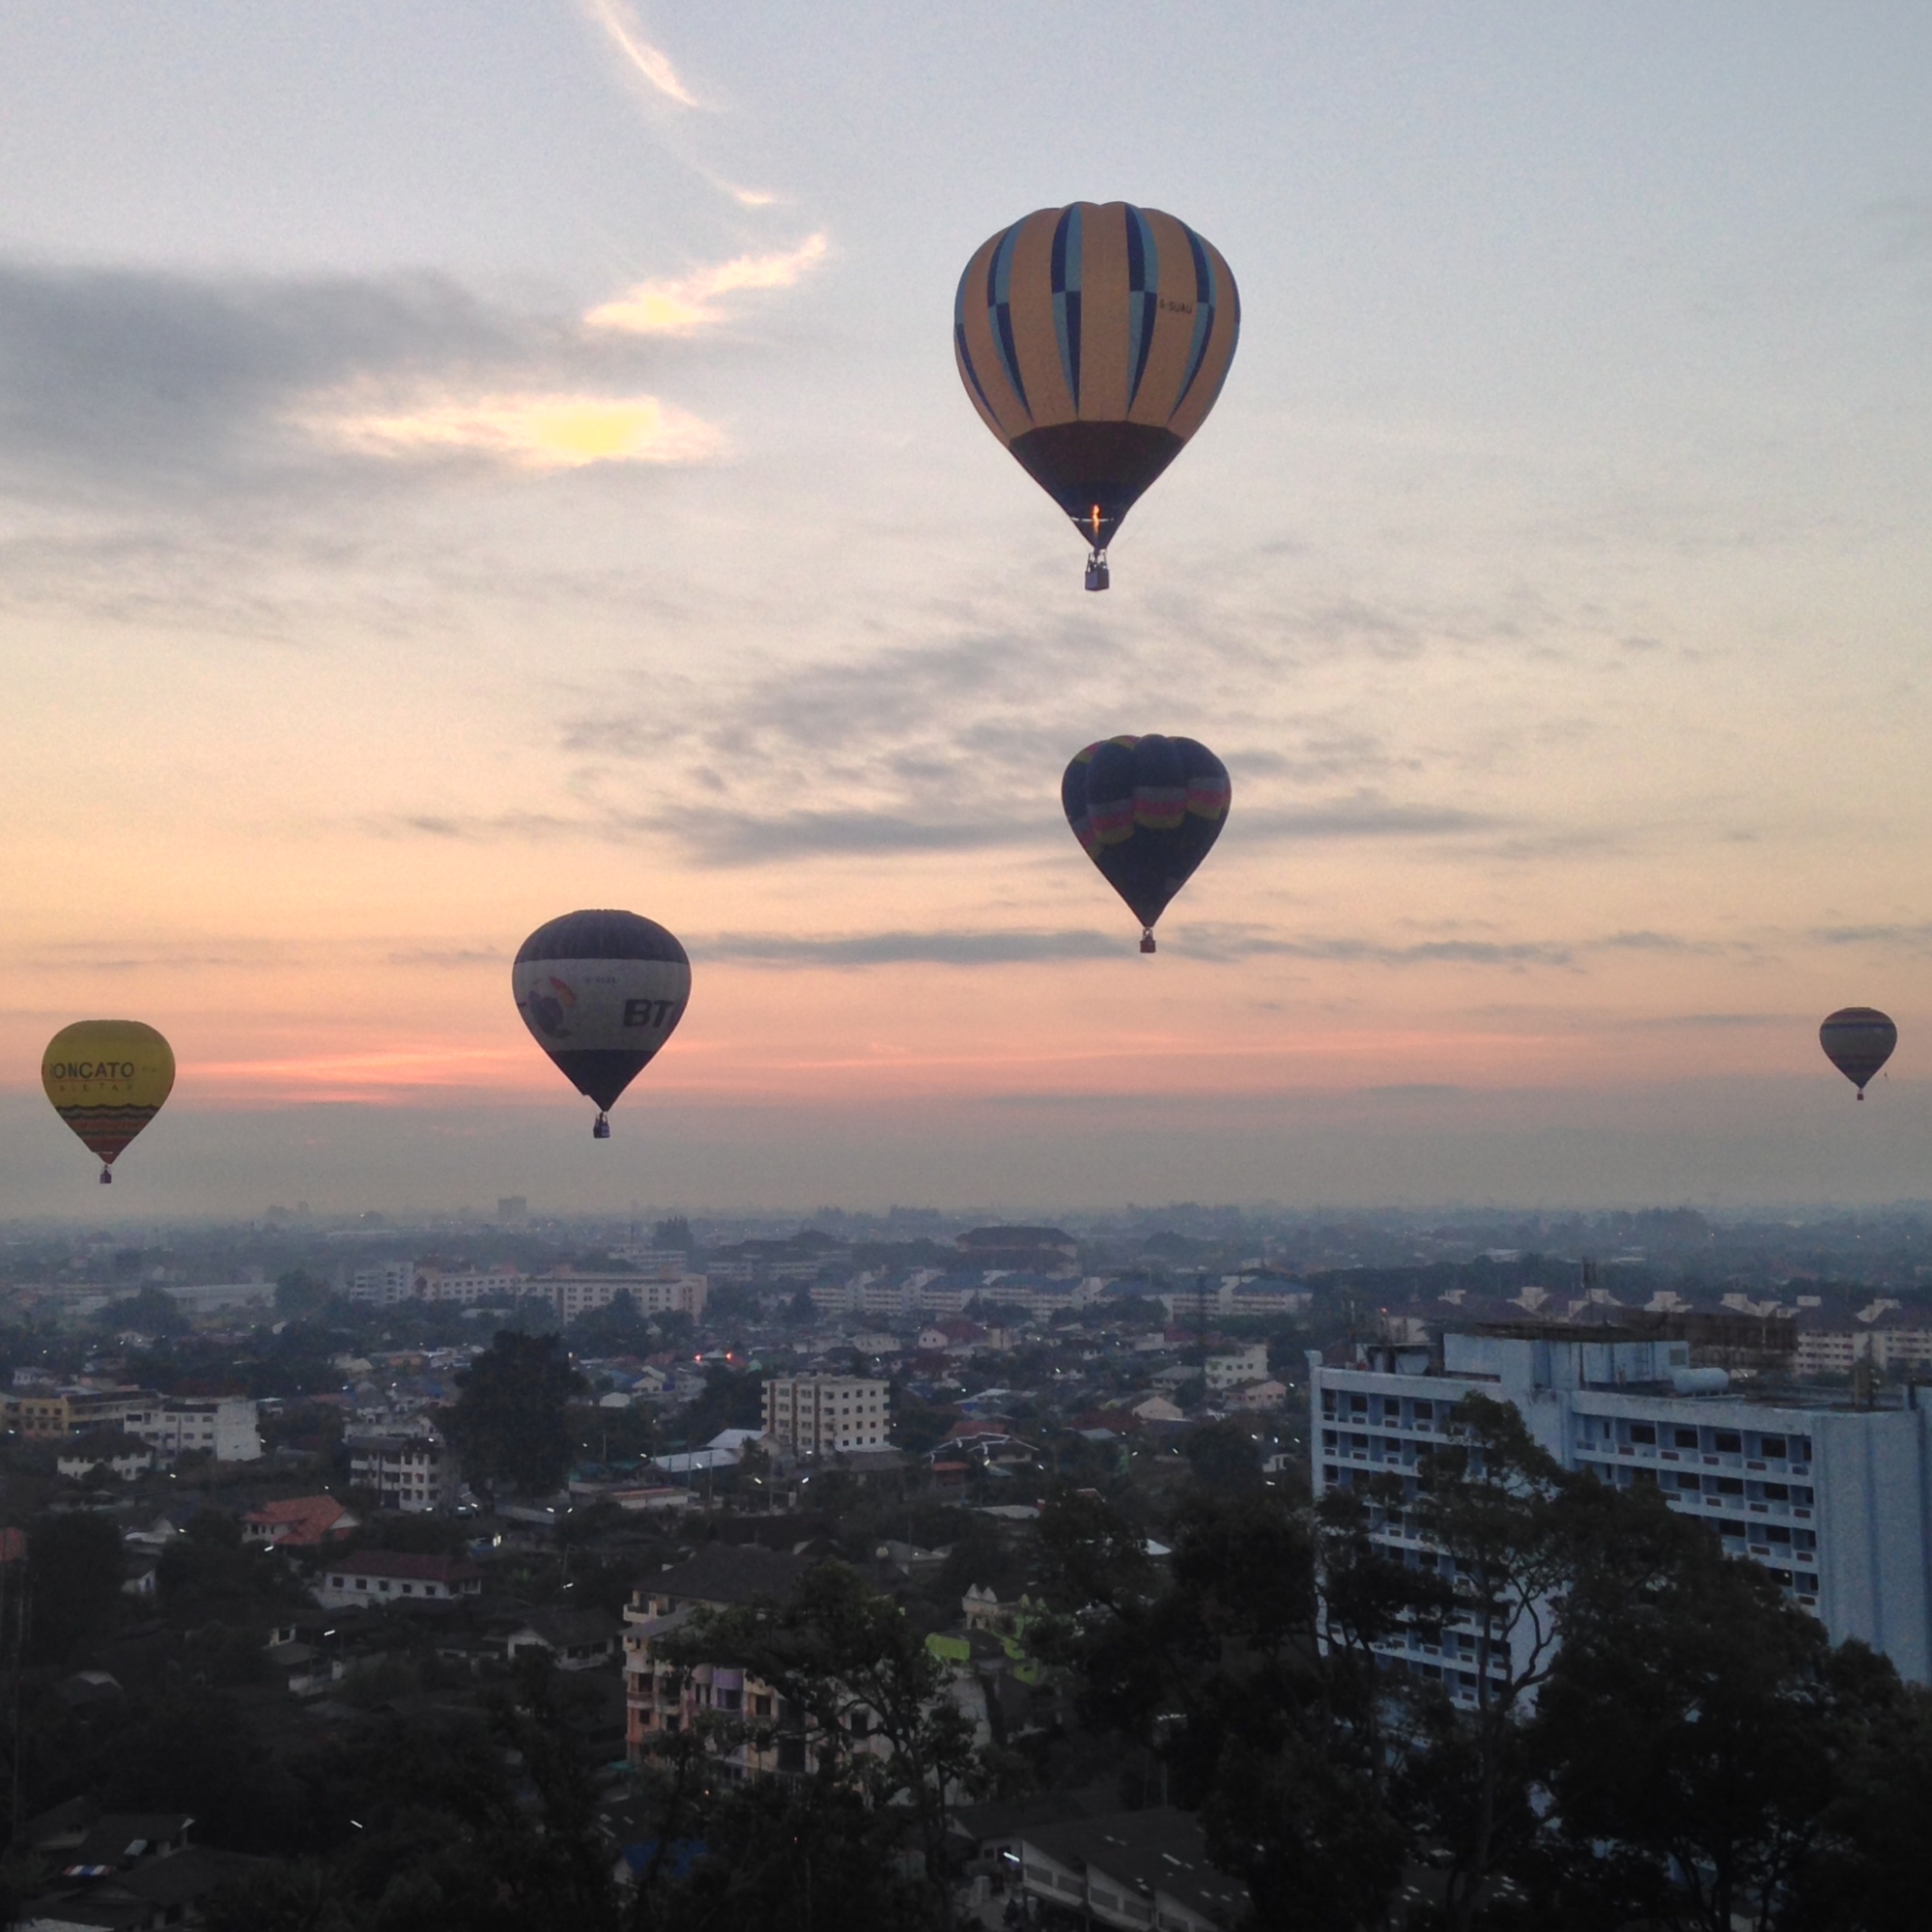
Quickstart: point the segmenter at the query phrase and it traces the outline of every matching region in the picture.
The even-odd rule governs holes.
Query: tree
[[[120,1536],[110,1520],[91,1514],[69,1514],[40,1518],[29,1530],[27,1572],[27,1646],[29,1655],[44,1662],[59,1663],[116,1623],[122,1604],[123,1560]]]
[[[524,1494],[551,1492],[562,1481],[572,1459],[572,1439],[565,1413],[572,1399],[588,1386],[570,1362],[560,1337],[500,1330],[494,1337],[491,1349],[457,1378],[459,1397],[446,1413],[443,1426],[469,1481],[503,1484]]]
[[[140,1289],[133,1295],[111,1301],[99,1311],[97,1320],[100,1325],[116,1332],[131,1330],[157,1337],[175,1337],[188,1333],[191,1325],[179,1303],[159,1288],[150,1285]]]
[[[1198,1427],[1188,1436],[1182,1450],[1199,1483],[1207,1489],[1233,1494],[1250,1492],[1264,1487],[1259,1449],[1247,1429],[1237,1422],[1226,1420]]]
[[[1865,1654],[1833,1662],[1824,1628],[1785,1600],[1776,1580],[1758,1565],[1726,1557],[1708,1526],[1672,1516],[1663,1505],[1618,1498],[1605,1515],[1621,1534],[1579,1567],[1558,1617],[1562,1646],[1543,1688],[1533,1736],[1539,1774],[1554,1799],[1554,1834],[1566,1858],[1570,1891],[1593,1893],[1605,1908],[1676,1928],[1725,1932],[1741,1921],[1762,1929],[1785,1922],[1791,1899],[1824,1842],[1857,1710],[1891,1701],[1897,1683],[1889,1667]],[[1921,1847],[1929,1817],[1919,1816],[1914,1833]],[[1648,1549],[1652,1560],[1633,1561],[1632,1548]]]
[[[298,1266],[278,1276],[275,1287],[274,1301],[277,1314],[284,1318],[296,1320],[326,1313],[337,1298],[329,1283]]]
[[[647,1353],[653,1346],[649,1326],[630,1290],[619,1290],[605,1307],[585,1311],[570,1323],[567,1332],[573,1349],[585,1356],[601,1356]]]
[[[739,1843],[723,1894],[730,1909],[701,1922],[749,1925],[952,1924],[955,1917],[946,1840],[954,1795],[983,1784],[986,1775],[966,1718],[946,1694],[947,1671],[897,1604],[874,1592],[846,1565],[829,1561],[808,1573],[790,1604],[702,1615],[660,1648],[673,1664],[716,1663],[742,1669],[772,1687],[780,1701],[777,1722],[721,1725],[718,1734],[727,1743],[752,1734],[767,1748],[788,1726],[804,1745],[806,1775],[790,1792],[782,1779],[751,1788],[745,1805],[703,1825],[707,1843],[720,1828]],[[915,1882],[896,1877],[895,1854],[906,1836],[923,1853],[923,1876]],[[805,1868],[784,1850],[787,1833],[801,1833],[828,1853]],[[797,1889],[806,1869],[815,1869],[822,1895],[796,1919]]]
[[[1516,1406],[1472,1394],[1452,1410],[1447,1439],[1427,1457],[1401,1509],[1381,1512],[1384,1525],[1399,1523],[1421,1540],[1418,1561],[1433,1570],[1444,1592],[1437,1604],[1408,1610],[1405,1620],[1418,1634],[1437,1641],[1444,1684],[1455,1674],[1472,1696],[1463,1703],[1443,1692],[1420,1698],[1406,1794],[1413,1822],[1447,1845],[1453,1858],[1445,1892],[1446,1917],[1454,1932],[1466,1932],[1487,1901],[1496,1867],[1511,1850],[1529,1841],[1537,1830],[1521,1731],[1558,1652],[1557,1610],[1582,1544],[1564,1505],[1592,1480],[1570,1476],[1535,1442]]]

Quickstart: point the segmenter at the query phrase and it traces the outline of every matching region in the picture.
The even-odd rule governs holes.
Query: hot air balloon
[[[1211,410],[1228,373],[1239,328],[1238,296],[1227,264],[1211,244],[1172,215],[1121,203],[1083,203],[1037,212],[992,237],[975,253],[961,277],[955,302],[955,355],[961,378],[982,419],[1034,479],[1057,501],[1091,545],[1085,587],[1096,591],[1108,587],[1107,545],[1132,505],[1179,453]]]
[[[1071,760],[1062,781],[1063,809],[1084,850],[1143,924],[1141,952],[1156,951],[1152,928],[1169,902],[1193,874],[1220,835],[1232,802],[1229,771],[1209,750],[1190,738],[1150,735],[1118,737],[1088,746]]]
[[[1847,1008],[1831,1013],[1819,1027],[1822,1049],[1837,1069],[1855,1084],[1861,1101],[1864,1088],[1886,1064],[1897,1044],[1897,1029],[1889,1016],[1871,1008]]]
[[[525,941],[514,961],[512,979],[516,1005],[532,1035],[568,1079],[599,1107],[592,1137],[610,1139],[609,1109],[662,1047],[682,1017],[691,992],[691,966],[681,943],[661,924],[624,910],[586,910],[566,915],[543,924]]]
[[[102,1161],[100,1183],[112,1182],[112,1163],[152,1120],[168,1097],[175,1080],[175,1060],[168,1042],[155,1028],[133,1020],[94,1020],[72,1023],[56,1034],[43,1051],[42,1076],[46,1096],[71,1131]]]

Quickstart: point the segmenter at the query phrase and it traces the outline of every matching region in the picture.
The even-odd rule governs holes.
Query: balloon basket
[[[103,1165],[99,1178],[100,1184],[111,1184],[113,1179],[110,1167]]]
[[[1090,592],[1104,591],[1110,587],[1110,574],[1105,551],[1095,550],[1090,553],[1085,575],[1085,589]]]
[[[1156,952],[1156,942],[1151,929],[1144,929],[1139,946],[1139,951],[1144,954],[1151,954]]]
[[[593,1140],[609,1140],[611,1136],[611,1126],[607,1113],[600,1111],[593,1128]]]

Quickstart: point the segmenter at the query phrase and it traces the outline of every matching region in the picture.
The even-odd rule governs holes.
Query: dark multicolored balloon
[[[1191,877],[1220,835],[1231,806],[1231,779],[1225,766],[1208,749],[1188,737],[1120,736],[1089,746],[1071,760],[1063,779],[1063,806],[1070,827],[1087,854],[1143,924],[1141,952],[1155,952],[1152,928],[1169,903]]]
[[[1891,1019],[1880,1010],[1868,1008],[1848,1008],[1833,1012],[1820,1026],[1820,1039],[1824,1052],[1837,1069],[1853,1082],[1861,1101],[1864,1088],[1889,1059],[1897,1043],[1897,1028]]]
[[[533,1037],[575,1087],[599,1106],[594,1138],[610,1138],[608,1110],[667,1041],[684,1013],[691,988],[690,961],[680,942],[661,924],[624,910],[580,911],[549,922],[526,938],[513,964],[513,989],[518,1009]]]
[[[1037,211],[986,241],[962,274],[955,301],[955,355],[962,382],[982,419],[1034,479],[1060,504],[1091,546],[1087,588],[1107,588],[1106,546],[1135,501],[1171,463],[1211,410],[1228,373],[1239,331],[1239,298],[1228,265],[1211,244],[1172,215],[1118,202]]]

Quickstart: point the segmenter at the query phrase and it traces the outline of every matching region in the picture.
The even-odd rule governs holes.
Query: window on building
[[[1716,1490],[1721,1495],[1740,1496],[1744,1495],[1744,1485],[1742,1479],[1721,1476],[1712,1479]]]
[[[1764,1459],[1782,1459],[1786,1457],[1787,1449],[1786,1438],[1779,1435],[1762,1435],[1760,1439],[1759,1454]]]
[[[1719,1454],[1740,1454],[1742,1450],[1742,1439],[1740,1435],[1733,1432],[1719,1431],[1714,1434],[1713,1446]]]
[[[1633,1444],[1655,1446],[1657,1440],[1657,1430],[1655,1424],[1634,1421],[1629,1426],[1629,1437]]]
[[[1680,1449],[1697,1449],[1699,1441],[1698,1432],[1694,1428],[1677,1427],[1672,1433],[1674,1446]]]

